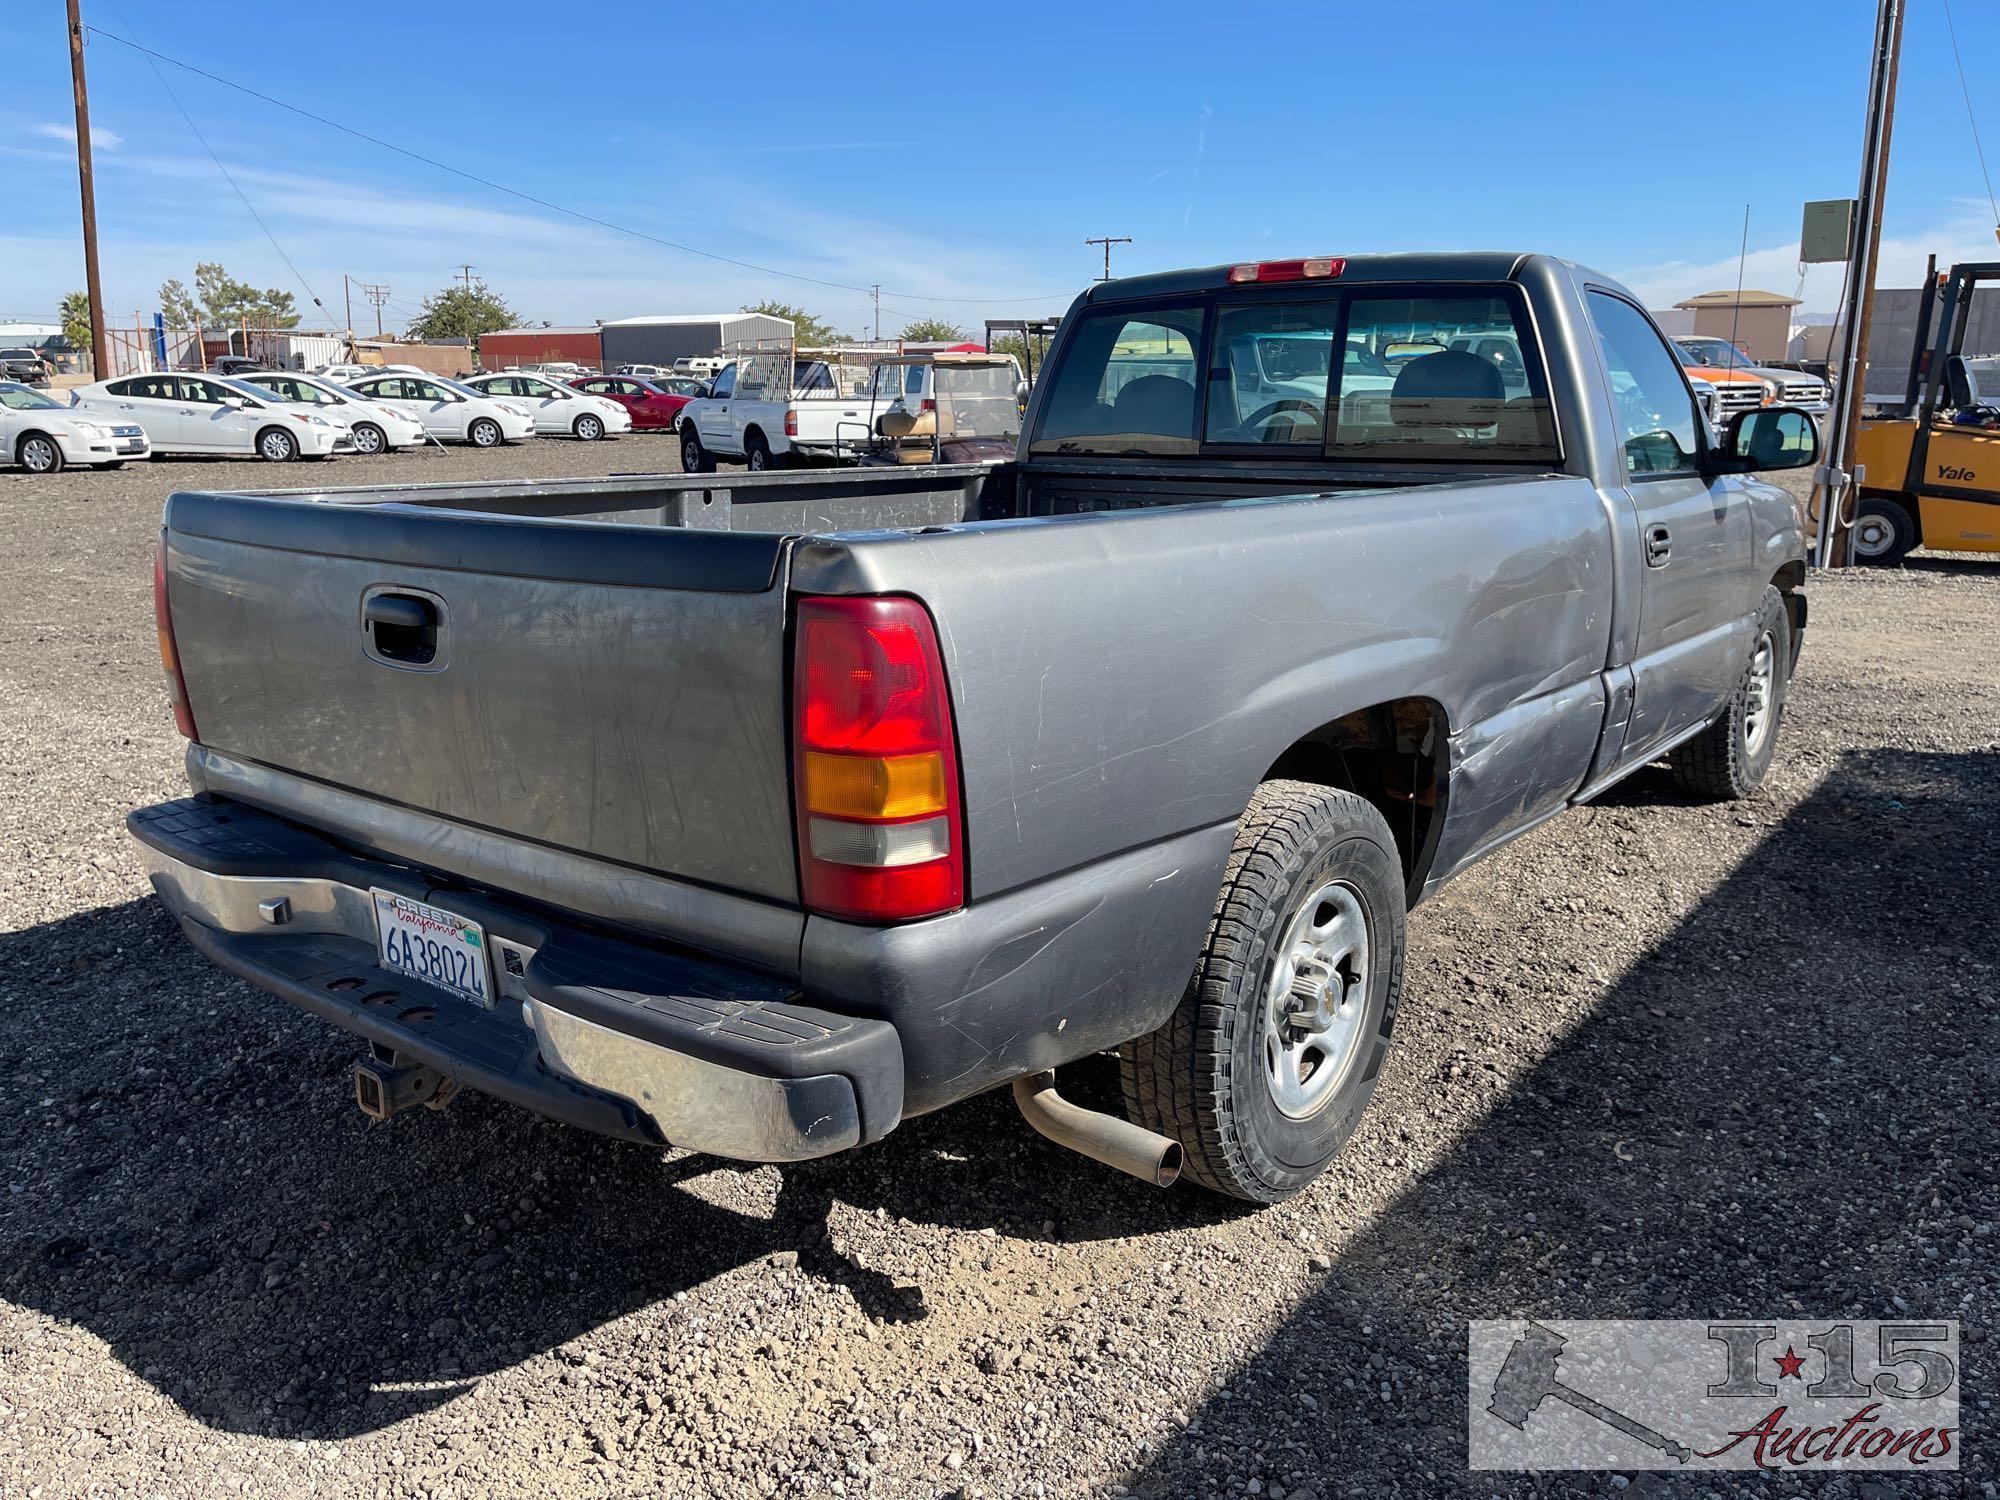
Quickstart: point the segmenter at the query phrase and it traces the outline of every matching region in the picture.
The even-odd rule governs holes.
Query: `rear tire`
[[[498,446],[503,440],[504,435],[499,424],[490,418],[478,418],[468,428],[467,435],[469,443],[475,447],[484,449]]]
[[[1121,1079],[1129,1119],[1181,1142],[1187,1175],[1216,1192],[1255,1203],[1270,1204],[1295,1194],[1323,1171],[1354,1131],[1377,1085],[1400,995],[1405,949],[1405,884],[1400,852],[1379,810],[1353,793],[1295,781],[1271,781],[1260,785],[1240,823],[1204,951],[1177,1010],[1159,1030],[1122,1048]]]
[[[352,426],[351,433],[354,449],[357,455],[368,456],[379,455],[388,449],[386,433],[375,423],[364,422]]]
[[[687,473],[708,473],[715,471],[715,461],[704,449],[698,431],[689,423],[681,431],[681,461],[683,471]]]
[[[1899,563],[1920,541],[1912,511],[1899,501],[1879,496],[1862,498],[1857,510],[1852,540],[1853,554],[1857,562],[1888,567]]]
[[[256,437],[256,452],[263,461],[275,463],[290,462],[299,456],[299,444],[293,434],[281,428],[272,427],[262,430]]]
[[[1708,728],[1670,753],[1667,763],[1680,788],[1704,800],[1731,801],[1750,796],[1760,788],[1773,760],[1789,684],[1792,640],[1789,616],[1783,596],[1776,587],[1767,587],[1757,615],[1751,646],[1727,709]]]
[[[775,461],[767,441],[761,433],[753,430],[745,438],[745,465],[753,472],[765,472],[775,467]]]
[[[593,414],[586,413],[578,416],[573,425],[573,433],[576,438],[583,441],[597,441],[605,435],[605,428],[602,419]]]
[[[17,445],[16,456],[18,462],[31,473],[39,475],[52,475],[61,472],[65,461],[60,445],[52,438],[37,431],[22,435]]]

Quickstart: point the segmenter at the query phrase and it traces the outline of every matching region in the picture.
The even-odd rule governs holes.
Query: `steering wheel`
[[[1272,402],[1257,410],[1239,423],[1239,427],[1246,428],[1256,427],[1274,417],[1294,413],[1305,413],[1309,419],[1305,422],[1293,422],[1292,426],[1310,425],[1317,427],[1323,425],[1323,415],[1320,408],[1311,402],[1294,398],[1287,398]],[[1271,433],[1268,429],[1263,436],[1264,441],[1271,441]]]

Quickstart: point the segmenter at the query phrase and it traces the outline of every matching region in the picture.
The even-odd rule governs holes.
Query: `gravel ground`
[[[9,852],[0,881],[0,1495],[299,1495],[1396,1495],[1613,1493],[1624,1476],[1503,1477],[1465,1472],[1464,1322],[1474,1316],[1914,1315],[1965,1319],[1967,1473],[1960,1482],[1774,1479],[1743,1494],[1996,1493],[1991,1401],[1996,1300],[1996,826],[2000,778],[2000,567],[1965,558],[1813,581],[1811,629],[1771,787],[1727,810],[1685,804],[1656,771],[1517,843],[1417,913],[1398,1045],[1362,1132],[1314,1191],[1257,1215],[1183,1189],[1157,1193],[1042,1143],[997,1095],[904,1126],[878,1147],[807,1167],[750,1169],[593,1139],[476,1096],[375,1126],[351,1106],[349,1039],[201,962],[147,894],[119,824],[127,808],[183,790],[149,622],[149,551],[167,490],[271,483],[268,470],[210,461],[38,479],[0,470],[11,576],[0,602],[0,815]],[[312,478],[354,483],[671,468],[667,439],[342,461]],[[1726,1479],[1642,1477],[1625,1494],[1736,1494]]]

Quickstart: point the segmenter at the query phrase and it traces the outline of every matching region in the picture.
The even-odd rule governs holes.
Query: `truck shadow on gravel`
[[[1112,1178],[1035,1138],[1001,1092],[905,1125],[870,1150],[778,1171],[658,1153],[562,1128],[476,1094],[376,1125],[351,1108],[354,1041],[200,962],[158,903],[145,898],[0,939],[0,1167],[0,1295],[102,1339],[120,1361],[209,1427],[259,1435],[330,1440],[375,1430],[449,1401],[483,1376],[560,1349],[553,1400],[591,1353],[563,1347],[603,1325],[744,1268],[773,1282],[769,1296],[797,1300],[801,1285],[771,1268],[787,1262],[885,1322],[925,1317],[924,1287],[902,1284],[839,1249],[827,1226],[834,1202],[922,1223],[1064,1238],[1112,1237],[1230,1216],[1228,1207]],[[655,1384],[670,1390],[675,1351],[653,1345]]]
[[[1607,1476],[1467,1473],[1466,1320],[1474,1318],[1684,1318],[1778,1314],[1961,1317],[1966,1325],[1964,1387],[1970,1397],[1989,1385],[1995,1219],[2000,1213],[1990,1072],[2000,1039],[1992,944],[2000,879],[2000,753],[1935,754],[1883,749],[1851,753],[1676,930],[1615,981],[1576,1030],[1511,1086],[1478,1069],[1416,1081],[1416,1090],[1464,1105],[1477,1121],[1441,1160],[1419,1172],[1261,1347],[1129,1483],[1137,1497],[1240,1492],[1253,1476],[1267,1494],[1611,1493]],[[1894,1494],[1960,1493],[1960,1478],[1993,1472],[1990,1429],[1967,1399],[1966,1476],[1895,1477]],[[1767,1493],[1769,1475],[1645,1476],[1625,1494]],[[1627,795],[1643,798],[1665,779],[1650,773]]]

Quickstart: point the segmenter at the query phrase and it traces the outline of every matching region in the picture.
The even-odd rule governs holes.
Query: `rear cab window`
[[[1105,305],[1078,316],[1040,407],[1030,455],[1251,458],[1274,461],[1342,460],[1552,466],[1561,457],[1548,385],[1523,294],[1514,284],[1424,286],[1361,282],[1264,291],[1232,287],[1170,305]]]

